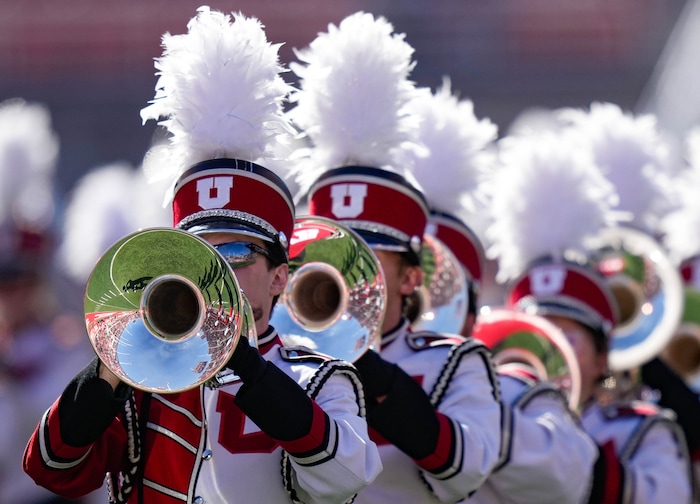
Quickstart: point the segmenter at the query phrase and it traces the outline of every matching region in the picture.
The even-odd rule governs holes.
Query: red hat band
[[[421,192],[413,187],[399,174],[376,168],[366,167],[342,167],[327,172],[311,187],[309,194],[309,214],[333,219],[352,228],[367,237],[371,245],[384,245],[390,250],[392,246],[399,250],[419,252],[428,217],[428,206]]]
[[[558,306],[565,310],[569,310],[582,314],[587,320],[579,320],[592,327],[600,326],[607,333],[612,330],[617,322],[617,309],[613,294],[602,279],[597,279],[594,273],[579,266],[566,263],[544,263],[532,267],[527,273],[516,280],[507,294],[506,304],[511,307],[522,306],[528,303],[535,306]]]
[[[696,290],[700,290],[700,256],[695,256],[683,261],[680,266],[680,273],[684,284],[693,288]]]
[[[473,281],[479,283],[482,277],[482,269],[484,261],[484,250],[481,242],[473,231],[456,218],[445,213],[432,212],[427,226],[426,233],[436,236],[440,240],[452,251],[465,269]]]
[[[216,159],[199,163],[183,174],[176,185],[173,203],[173,223],[175,227],[198,233],[212,232],[220,230],[245,230],[244,234],[254,234],[267,241],[281,241],[284,249],[293,230],[294,222],[294,205],[291,195],[283,181],[270,170],[250,162],[230,159]]]

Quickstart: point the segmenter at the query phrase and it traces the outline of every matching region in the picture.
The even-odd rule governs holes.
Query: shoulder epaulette
[[[554,384],[548,381],[541,381],[529,387],[518,396],[513,403],[513,407],[518,408],[526,408],[530,402],[537,398],[545,396],[554,398],[561,402],[563,409],[573,416],[573,412],[570,410],[565,392]]]
[[[417,351],[442,346],[452,346],[459,345],[467,341],[467,339],[457,334],[444,334],[427,331],[421,331],[413,333],[409,333],[406,339],[408,346],[412,349]]]
[[[530,366],[515,362],[510,362],[508,363],[501,364],[496,367],[498,374],[508,376],[521,382],[522,382],[528,386],[533,386],[541,381],[535,370]]]
[[[297,346],[283,346],[278,349],[283,360],[290,362],[311,362],[322,363],[329,360],[332,360],[333,358],[304,346],[299,345]]]
[[[634,401],[617,408],[620,415],[616,418],[635,417],[640,419],[639,424],[624,446],[620,447],[619,458],[622,463],[631,460],[634,455],[642,444],[647,433],[654,427],[658,425],[665,425],[674,437],[677,447],[684,453],[684,457],[689,457],[685,440],[682,430],[676,419],[676,414],[672,410],[661,407],[653,403],[638,401]]]
[[[489,381],[493,389],[493,396],[496,401],[500,401],[500,388],[491,357],[491,352],[482,342],[474,338],[470,337],[465,338],[459,337],[460,341],[456,344],[452,344],[450,348],[449,354],[440,371],[436,382],[430,394],[430,401],[436,409],[441,402],[452,378],[463,359],[469,356],[478,356],[484,366],[488,376]]]

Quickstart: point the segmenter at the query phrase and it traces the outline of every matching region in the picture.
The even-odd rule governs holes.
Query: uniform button
[[[204,460],[208,460],[212,458],[213,454],[212,450],[208,449],[206,449],[202,454],[202,459]]]
[[[199,497],[195,497],[193,501],[193,504],[204,504],[205,501],[204,500],[202,497],[198,496]]]

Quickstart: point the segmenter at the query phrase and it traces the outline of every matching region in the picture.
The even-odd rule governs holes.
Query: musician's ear
[[[282,293],[286,286],[288,281],[289,271],[289,267],[287,263],[284,263],[272,268],[271,273],[273,275],[272,280],[270,287],[270,293],[273,297],[278,296]]]

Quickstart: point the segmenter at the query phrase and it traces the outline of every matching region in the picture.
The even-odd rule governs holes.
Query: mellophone
[[[217,250],[203,239],[188,232],[169,228],[152,228],[136,232],[122,238],[100,257],[92,271],[85,291],[84,314],[89,340],[102,363],[122,381],[135,388],[149,392],[176,393],[205,384],[216,385],[240,338],[247,338],[252,345],[257,344],[252,310],[236,279],[235,272]],[[352,230],[324,217],[297,218],[290,244],[289,281],[272,314],[271,323],[278,331],[285,346],[302,345],[314,351],[353,362],[369,348],[378,348],[384,311],[386,286],[381,266],[371,248]]]
[[[148,392],[175,393],[213,381],[231,356],[241,336],[256,345],[255,326],[250,306],[236,279],[235,272],[213,246],[192,233],[170,228],[152,228],[133,233],[116,242],[98,261],[87,283],[84,306],[88,337],[100,360],[125,383]],[[272,313],[271,322],[287,346],[301,345],[323,354],[353,362],[369,348],[379,349],[386,287],[381,266],[373,251],[356,232],[338,223],[321,217],[298,217],[290,240],[289,281]],[[607,279],[620,306],[621,322],[613,332],[609,360],[613,376],[620,376],[662,352],[674,367],[674,356],[695,354],[687,345],[700,346],[700,339],[688,337],[680,323],[685,298],[680,276],[654,239],[632,229],[616,228],[601,233],[600,243],[590,261]],[[474,336],[485,341],[493,350],[496,363],[520,361],[541,372],[541,378],[561,383],[571,401],[577,401],[577,366],[565,339],[543,321],[502,309],[485,307],[477,319]],[[410,305],[414,328],[457,333],[467,312],[466,283],[457,260],[437,238],[425,239],[422,261],[426,262],[426,282]],[[700,362],[691,367],[695,373]]]

